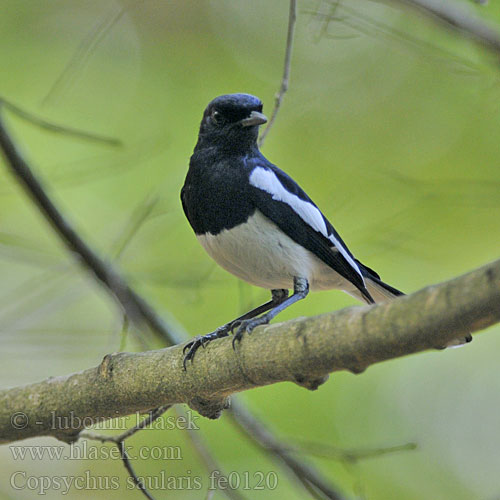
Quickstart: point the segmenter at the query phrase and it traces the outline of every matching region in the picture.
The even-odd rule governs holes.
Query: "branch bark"
[[[470,273],[384,304],[349,308],[326,314],[258,328],[250,335],[246,335],[234,351],[229,337],[215,341],[199,352],[186,373],[182,367],[182,345],[140,353],[116,353],[107,355],[99,366],[66,376],[53,378],[34,384],[0,391],[0,443],[36,436],[50,435],[68,442],[75,440],[82,428],[62,429],[55,425],[60,417],[71,417],[75,420],[113,418],[166,405],[185,403],[208,418],[217,418],[228,405],[228,396],[233,393],[283,381],[290,381],[313,390],[325,381],[330,372],[344,369],[358,374],[374,363],[445,345],[456,338],[485,328],[500,321],[500,259]]]

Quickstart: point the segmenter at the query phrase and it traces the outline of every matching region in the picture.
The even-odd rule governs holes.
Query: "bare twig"
[[[123,441],[117,442],[117,446],[120,451],[120,455],[126,469],[133,481],[136,487],[142,492],[144,496],[150,500],[155,500],[153,496],[149,492],[143,483],[139,478],[135,472],[130,462],[130,460]]]
[[[312,442],[299,442],[296,447],[290,447],[289,450],[293,452],[305,453],[313,456],[332,459],[344,462],[354,463],[363,460],[375,458],[385,455],[391,454],[404,451],[411,451],[417,449],[417,443],[408,443],[387,447],[368,449],[342,449],[324,443]]]
[[[65,126],[55,124],[26,111],[8,101],[4,98],[0,98],[0,107],[2,106],[21,118],[34,124],[39,127],[51,132],[63,134],[90,141],[101,143],[112,146],[121,146],[122,144],[121,140],[115,138],[103,136]]]
[[[157,197],[148,196],[132,211],[129,222],[115,243],[115,247],[112,251],[115,260],[119,260],[128,245],[139,230],[149,217],[151,216],[152,212],[159,200]]]
[[[80,43],[77,49],[71,58],[55,81],[42,101],[42,104],[46,104],[66,85],[73,79],[77,72],[78,66],[83,67],[98,45],[119,21],[125,13],[128,8],[121,6],[112,11],[106,16],[100,19],[99,23],[88,33]]]
[[[173,405],[165,405],[149,411],[147,416],[137,424],[131,428],[116,436],[110,436],[84,430],[79,433],[78,438],[83,438],[95,440],[102,442],[112,442],[116,443],[121,442],[130,437],[139,431],[149,426],[150,425],[167,411]]]
[[[267,126],[260,137],[258,143],[261,148],[274,123],[281,106],[283,98],[288,89],[289,83],[291,64],[291,59],[297,12],[296,0],[290,0],[289,11],[289,17],[286,47],[283,73],[280,88],[275,98],[275,105],[271,117]]]
[[[150,494],[145,486],[134,471],[124,444],[125,440],[139,431],[149,426],[162,415],[172,406],[167,405],[150,411],[147,417],[130,429],[117,436],[109,436],[96,433],[89,431],[81,431],[78,437],[104,442],[111,442],[117,445],[120,452],[120,457],[122,460],[125,467],[137,488],[150,500],[154,500],[154,497]]]

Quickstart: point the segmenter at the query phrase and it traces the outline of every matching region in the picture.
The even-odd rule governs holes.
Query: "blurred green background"
[[[0,0],[0,96],[51,121],[123,139],[124,148],[106,147],[43,131],[12,116],[8,124],[59,205],[94,247],[117,262],[124,274],[161,312],[174,318],[191,335],[205,333],[267,299],[268,292],[243,284],[215,265],[200,247],[182,212],[179,196],[202,113],[209,100],[222,93],[245,92],[259,95],[269,116],[281,78],[289,2],[226,0],[184,2],[96,0],[77,1]],[[387,282],[407,292],[456,276],[499,257],[500,243],[500,68],[497,59],[469,40],[457,36],[411,12],[369,1],[347,2],[345,6],[304,0],[299,5],[290,89],[263,150],[267,157],[294,177],[325,212],[358,258],[378,271]],[[416,442],[418,449],[352,463],[307,457],[351,499],[500,499],[500,381],[498,376],[499,326],[464,348],[425,353],[373,366],[360,376],[339,372],[314,394],[287,383],[246,392],[240,397],[284,439],[319,442],[342,448],[373,448]],[[3,165],[0,174],[0,383],[4,388],[95,366],[108,351],[145,349],[133,334],[121,337],[121,319],[112,300],[74,261]],[[225,416],[217,421],[196,420],[202,435],[227,473],[277,472],[277,488],[241,492],[248,498],[307,498],[307,493],[283,468],[237,432]],[[126,473],[120,460],[14,460],[9,446],[0,447],[0,499],[36,498],[36,488],[12,488],[11,476],[19,470],[30,476],[117,476],[122,486],[119,490],[69,490],[67,498],[142,498],[126,488]],[[207,474],[184,431],[145,431],[133,438],[133,445],[180,446],[182,460],[143,460],[132,464],[141,476],[203,477],[203,490],[152,490],[156,498],[206,498]],[[285,312],[280,319],[317,314],[356,304],[348,295],[335,291],[314,294]],[[466,4],[500,26],[500,5],[493,3],[483,7]],[[23,445],[60,445],[51,438],[16,443]],[[49,490],[47,498],[64,497],[61,491]]]

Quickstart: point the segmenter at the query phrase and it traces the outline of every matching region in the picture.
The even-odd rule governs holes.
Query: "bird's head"
[[[210,102],[205,110],[200,127],[197,148],[212,147],[218,147],[237,153],[244,153],[252,147],[256,147],[259,126],[267,122],[267,118],[262,113],[263,104],[257,97],[247,94],[230,94],[217,97]]]

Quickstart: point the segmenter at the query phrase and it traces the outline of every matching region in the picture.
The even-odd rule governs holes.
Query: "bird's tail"
[[[404,293],[396,289],[385,283],[376,276],[370,275],[365,277],[365,281],[366,287],[376,303],[387,301],[393,299],[398,296],[404,295]]]
[[[383,302],[393,299],[399,296],[405,295],[404,293],[387,284],[382,281],[377,273],[371,269],[357,261],[365,280],[366,288],[376,303]],[[472,341],[471,333],[461,338],[454,339],[441,348],[454,347],[459,346]],[[367,300],[358,291],[359,295],[350,294],[363,301]]]
[[[362,293],[359,289],[354,288],[350,290],[346,290],[350,295],[365,303],[370,304],[374,302],[379,303],[388,301],[405,294],[398,290],[383,282],[378,276],[365,274],[364,269],[360,267],[363,273],[366,289],[373,300],[371,302],[367,297],[367,295]]]
[[[377,273],[360,262],[356,260],[357,263],[364,277],[366,288],[373,299],[376,303],[387,301],[406,294],[389,285],[382,281]],[[359,291],[359,295],[352,293],[355,297],[366,302],[368,302]]]

